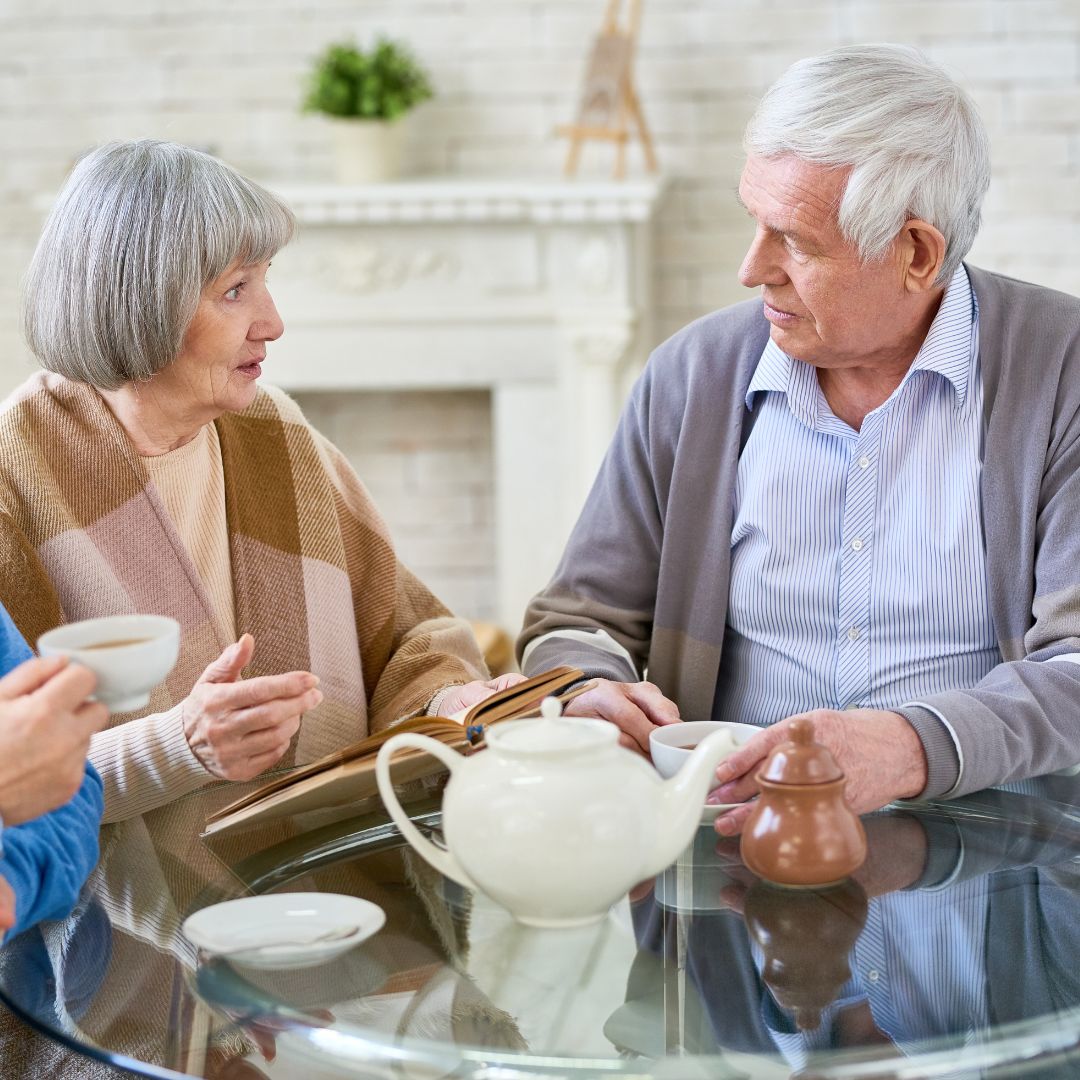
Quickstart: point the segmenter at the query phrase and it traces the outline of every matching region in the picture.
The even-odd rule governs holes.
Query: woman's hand
[[[284,755],[300,725],[302,714],[316,707],[323,699],[316,676],[305,671],[241,680],[240,674],[253,655],[254,639],[245,633],[237,643],[229,647],[207,668],[183,703],[182,713],[185,736],[195,756],[210,773],[224,779],[238,781],[249,780],[274,764]]]
[[[88,668],[68,663],[66,656],[29,659],[0,679],[0,815],[7,824],[16,825],[68,803],[82,784],[91,735],[102,729],[109,719],[106,706],[86,700],[96,686],[96,677]]]
[[[515,673],[508,673],[486,681],[475,681],[451,688],[438,704],[436,715],[449,717],[463,709],[467,709],[489,697],[496,692],[524,681],[525,676]]]

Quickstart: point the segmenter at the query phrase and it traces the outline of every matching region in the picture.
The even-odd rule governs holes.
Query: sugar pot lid
[[[824,784],[843,778],[843,773],[830,751],[824,746],[814,740],[814,726],[810,719],[803,717],[792,722],[789,729],[790,739],[776,747],[771,753],[759,774],[760,779],[778,784],[797,785]]]

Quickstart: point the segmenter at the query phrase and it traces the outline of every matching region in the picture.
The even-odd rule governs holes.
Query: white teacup
[[[94,697],[112,712],[128,712],[143,708],[149,703],[150,693],[171,671],[178,657],[180,640],[180,625],[170,617],[148,615],[123,615],[96,618],[60,626],[42,635],[37,641],[40,656],[65,655],[94,672],[98,680]]]
[[[660,774],[666,778],[676,774],[699,743],[714,732],[723,731],[729,734],[730,742],[729,755],[762,729],[754,725],[716,721],[686,721],[654,728],[650,734],[650,752],[653,763]],[[721,805],[706,806],[706,813],[712,811],[714,815],[722,809]]]
[[[733,752],[762,729],[753,725],[706,720],[702,721],[687,721],[655,727],[650,734],[650,751],[653,763],[662,776],[671,777],[680,769],[695,747],[708,736],[721,730],[729,735],[730,747],[728,753]]]

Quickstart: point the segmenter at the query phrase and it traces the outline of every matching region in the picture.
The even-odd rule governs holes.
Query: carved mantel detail
[[[341,391],[488,388],[492,395],[495,483],[497,609],[505,626],[516,630],[526,601],[550,576],[615,425],[628,377],[639,369],[656,340],[653,332],[651,222],[663,190],[662,182],[540,182],[454,180],[357,187],[326,186],[277,188],[298,216],[299,238],[275,258],[273,288],[289,330],[274,349],[275,380],[288,389]]]

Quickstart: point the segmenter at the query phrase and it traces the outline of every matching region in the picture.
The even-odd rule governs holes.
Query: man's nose
[[[743,287],[753,288],[766,284],[783,284],[786,280],[786,275],[773,256],[771,239],[765,230],[758,228],[739,269],[738,278]]]

